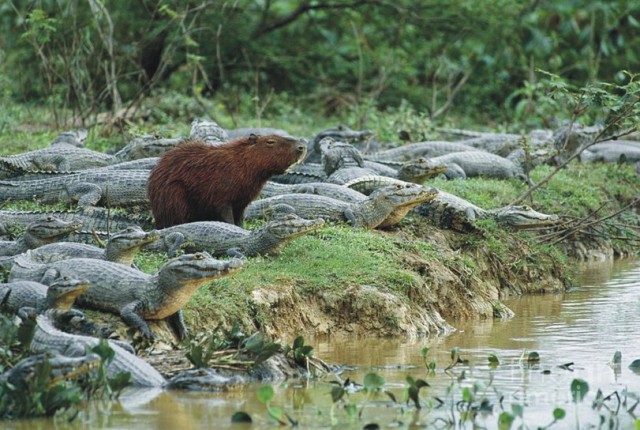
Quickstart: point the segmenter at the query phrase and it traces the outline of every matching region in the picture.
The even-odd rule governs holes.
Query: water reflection
[[[464,388],[478,381],[488,387],[486,391],[495,412],[478,422],[495,429],[502,395],[502,406],[510,411],[511,403],[525,404],[525,424],[531,428],[550,423],[553,407],[560,406],[567,409],[568,416],[559,428],[576,428],[569,387],[574,377],[586,380],[591,388],[588,398],[579,411],[581,423],[597,423],[598,416],[589,408],[597,387],[607,394],[626,389],[640,393],[640,376],[628,369],[628,364],[640,355],[640,261],[626,261],[586,266],[572,291],[565,294],[552,294],[515,298],[505,302],[517,315],[511,320],[468,321],[457,325],[458,331],[446,337],[408,342],[396,339],[332,339],[311,341],[318,356],[330,362],[348,365],[348,369],[340,376],[361,382],[365,374],[374,371],[385,378],[386,386],[398,399],[402,399],[406,375],[426,379],[431,385],[423,394],[425,401],[438,397],[446,400],[449,388],[459,399]],[[258,385],[249,385],[227,393],[195,393],[158,391],[126,392],[119,402],[92,403],[80,417],[80,424],[93,428],[181,428],[231,428],[230,417],[236,411],[243,410],[251,414],[257,424],[254,428],[277,428],[268,417],[265,406],[257,401],[255,394]],[[304,428],[326,428],[331,426],[331,384],[329,380],[301,383],[288,382],[275,384],[276,403]],[[411,409],[401,410],[383,395],[363,409],[363,420],[351,423],[343,408],[332,411],[339,427],[352,423],[353,428],[360,428],[368,422],[405,427],[413,420],[417,423],[430,425],[445,411],[424,409],[418,413]],[[450,353],[453,347],[460,348],[462,357],[470,360],[470,366],[464,369],[465,380],[458,382],[464,368],[457,366],[451,374],[443,371],[450,361]],[[8,428],[25,429],[51,428],[50,419],[8,423]],[[421,352],[426,345],[430,348],[428,359],[434,358],[438,369],[434,377],[427,375]],[[539,363],[530,366],[520,360],[524,351],[537,351],[541,358]],[[607,364],[616,350],[622,351],[622,365],[616,370]],[[487,359],[491,353],[500,359],[500,365],[492,372]],[[362,394],[351,397],[360,407],[366,403]],[[620,428],[625,428],[631,420],[626,415]]]

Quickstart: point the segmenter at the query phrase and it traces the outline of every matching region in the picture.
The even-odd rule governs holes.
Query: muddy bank
[[[392,231],[375,231],[370,234],[379,235],[397,244],[422,242],[428,246],[429,252],[398,248],[392,262],[405,270],[406,282],[393,285],[378,283],[350,283],[348,274],[325,288],[309,291],[303,279],[294,279],[281,283],[262,283],[247,289],[246,302],[247,315],[242,318],[242,324],[249,329],[259,330],[274,338],[291,339],[298,335],[309,336],[335,336],[414,337],[442,335],[455,330],[455,322],[468,319],[503,318],[513,315],[500,301],[513,295],[561,291],[570,284],[569,271],[565,263],[557,253],[546,254],[531,247],[531,242],[515,232],[503,234],[502,243],[496,243],[496,237],[488,239],[439,229],[412,221]],[[195,330],[210,331],[212,322],[219,323],[221,310],[216,308],[216,315],[208,315],[193,301],[187,308],[187,320]]]

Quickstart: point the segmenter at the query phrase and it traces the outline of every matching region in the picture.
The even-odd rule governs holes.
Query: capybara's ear
[[[248,138],[249,143],[253,145],[257,143],[258,139],[258,135],[251,133]]]

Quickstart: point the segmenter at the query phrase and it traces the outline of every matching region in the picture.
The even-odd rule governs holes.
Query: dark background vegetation
[[[90,124],[99,112],[134,112],[153,95],[179,93],[202,104],[213,99],[235,126],[246,108],[263,117],[285,105],[327,117],[351,117],[353,126],[366,127],[372,113],[407,107],[433,120],[451,116],[469,118],[474,124],[554,127],[559,119],[572,113],[558,111],[540,91],[538,68],[558,75],[579,87],[595,81],[621,84],[625,78],[622,70],[637,71],[640,52],[640,1],[631,0],[328,0],[181,1],[155,0],[7,0],[0,3],[0,89],[5,100],[51,106],[58,126],[71,119]]]

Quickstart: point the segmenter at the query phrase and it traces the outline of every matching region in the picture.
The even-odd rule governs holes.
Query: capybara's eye
[[[267,145],[271,145],[270,146],[275,144],[277,142],[273,139],[268,139],[267,141]]]

